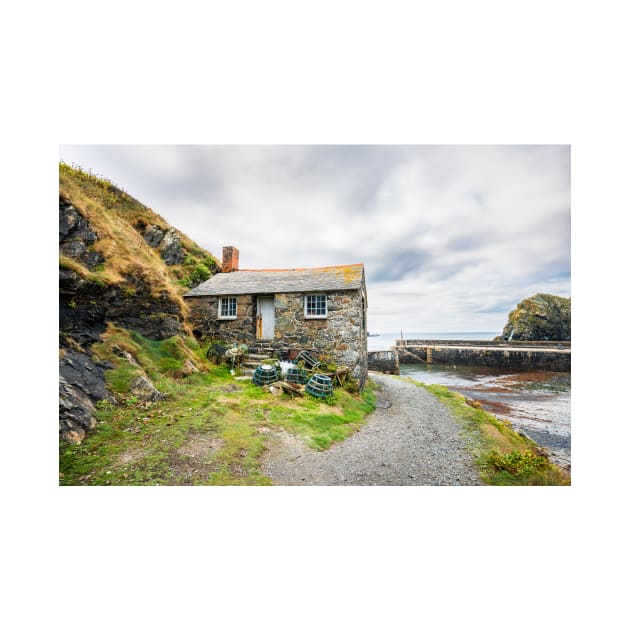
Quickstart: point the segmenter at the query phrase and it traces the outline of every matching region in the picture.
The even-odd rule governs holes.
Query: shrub
[[[535,454],[529,451],[524,452],[514,451],[507,453],[502,453],[494,450],[489,453],[487,460],[489,464],[500,471],[504,471],[514,476],[527,476],[544,467],[547,463],[546,458]]]
[[[202,263],[198,263],[193,269],[190,274],[189,279],[191,286],[196,285],[210,278],[211,273],[207,266]]]

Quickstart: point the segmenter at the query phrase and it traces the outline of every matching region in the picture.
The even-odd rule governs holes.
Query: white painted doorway
[[[275,320],[274,297],[258,297],[257,322],[257,338],[266,339],[273,339],[275,331]]]

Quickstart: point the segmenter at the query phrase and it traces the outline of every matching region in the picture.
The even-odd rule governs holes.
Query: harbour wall
[[[379,351],[368,351],[368,370],[373,371],[391,374],[400,374],[398,353],[394,350],[383,350]]]
[[[396,352],[399,363],[432,363],[446,365],[465,365],[527,371],[539,370],[558,371],[571,371],[571,355],[570,342],[500,342],[421,340],[398,340],[392,350]]]
[[[571,341],[504,341],[482,340],[453,340],[425,339],[415,339],[403,340],[397,339],[394,347],[407,346],[443,346],[509,348],[515,349],[520,348],[553,349],[571,349]]]

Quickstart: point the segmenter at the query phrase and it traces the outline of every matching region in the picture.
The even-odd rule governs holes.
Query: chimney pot
[[[230,273],[228,272],[238,271],[239,265],[239,250],[232,246],[224,246],[222,252],[222,267],[221,271],[224,273]]]

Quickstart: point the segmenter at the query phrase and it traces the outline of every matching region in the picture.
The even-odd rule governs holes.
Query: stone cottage
[[[226,343],[239,342],[254,348],[257,344],[264,344],[282,353],[293,350],[308,349],[320,356],[325,356],[340,366],[347,366],[362,388],[367,377],[367,297],[363,264],[357,264],[316,268],[284,269],[239,270],[239,251],[233,247],[224,247],[221,271],[183,296],[190,309],[192,325],[198,336],[220,340]]]

